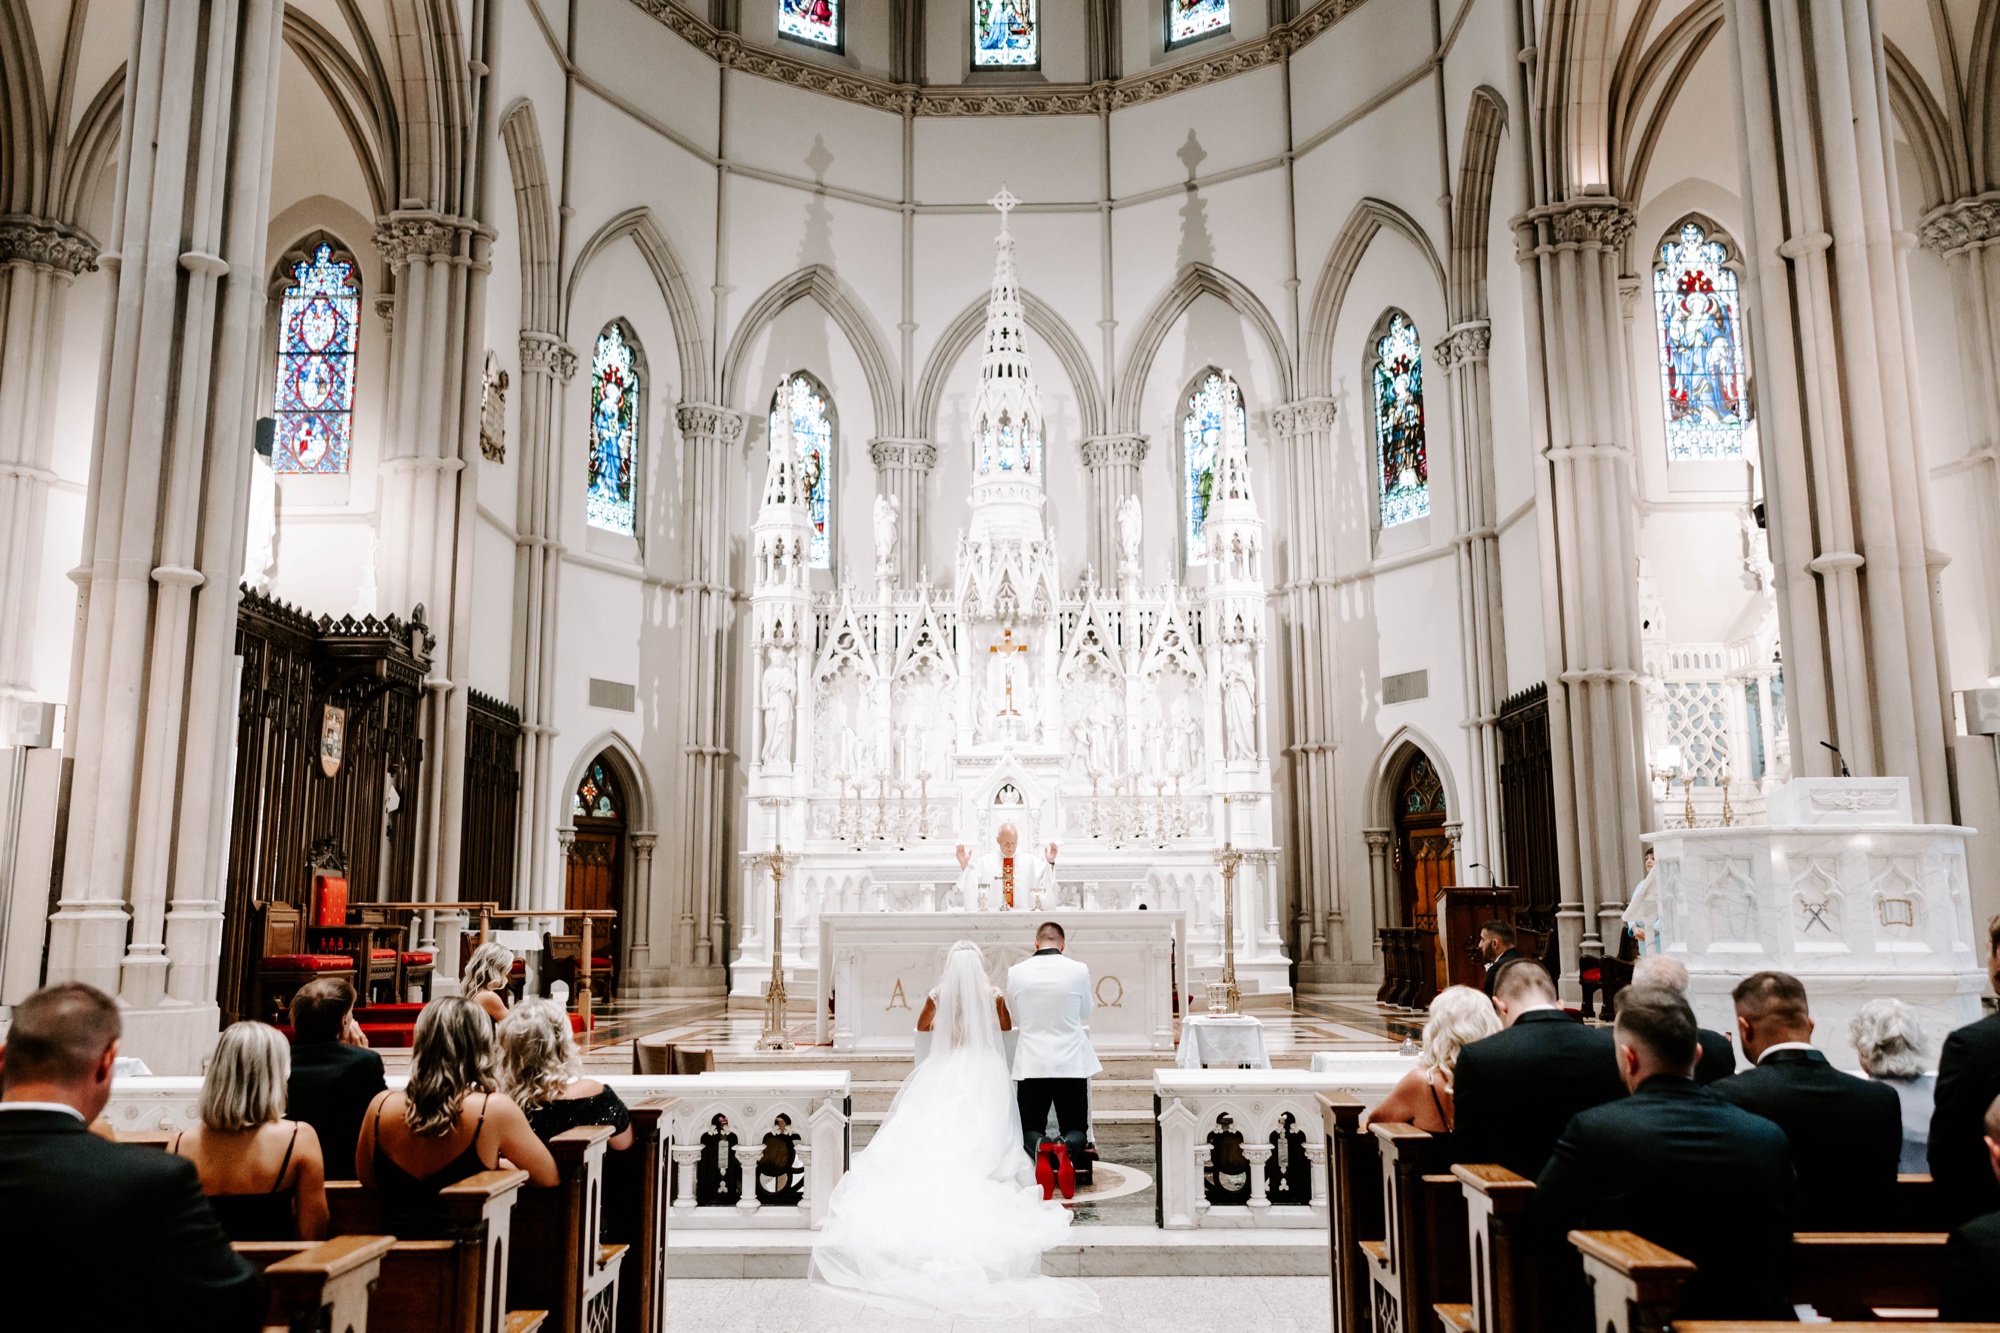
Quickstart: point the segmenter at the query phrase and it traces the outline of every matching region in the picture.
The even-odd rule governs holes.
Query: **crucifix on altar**
[[[1020,716],[1014,705],[1014,680],[1013,657],[995,657],[1003,665],[1004,677],[1004,692],[1005,706],[999,715],[1003,717],[1016,717]],[[1025,654],[1030,650],[1025,643],[1018,644],[1013,641],[1011,628],[1003,631],[1002,643],[989,645],[989,654]]]

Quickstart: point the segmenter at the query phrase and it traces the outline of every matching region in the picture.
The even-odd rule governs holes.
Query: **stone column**
[[[1278,587],[1291,670],[1287,672],[1292,800],[1296,811],[1294,856],[1301,907],[1311,918],[1310,935],[1296,942],[1301,988],[1332,982],[1331,965],[1347,962],[1350,948],[1338,885],[1336,746],[1336,628],[1340,620],[1334,577],[1335,474],[1332,435],[1337,405],[1331,398],[1309,398],[1278,407],[1272,421],[1282,443],[1285,471],[1287,554],[1286,581]]]
[[[75,275],[96,269],[98,245],[76,230],[44,218],[0,218],[0,709],[7,698],[33,696],[32,669],[49,489],[53,483],[54,407],[67,295]]]
[[[894,498],[899,506],[900,517],[897,550],[897,575],[900,586],[911,588],[927,569],[926,544],[928,481],[937,459],[936,447],[925,440],[881,438],[871,441],[868,454],[877,471],[877,494]]]
[[[578,360],[574,349],[550,332],[524,331],[519,340],[520,385],[517,457],[521,469],[517,508],[516,581],[522,612],[517,699],[521,700],[523,732],[521,788],[523,799],[517,838],[517,902],[552,905],[562,891],[545,883],[551,866],[550,835],[557,821],[565,817],[559,803],[565,794],[550,790],[559,777],[553,766],[556,660],[563,547],[561,543],[562,457],[556,423]]]
[[[1489,371],[1490,326],[1484,319],[1459,325],[1433,347],[1433,360],[1445,373],[1451,388],[1457,428],[1452,475],[1458,530],[1454,537],[1460,590],[1459,607],[1466,736],[1473,770],[1464,786],[1464,820],[1470,854],[1481,862],[1487,884],[1499,882],[1502,854],[1495,808],[1499,792],[1497,710],[1504,692],[1505,664]],[[1460,864],[1461,882],[1476,882]]]
[[[1083,440],[1079,447],[1088,478],[1091,547],[1096,579],[1101,587],[1118,587],[1118,512],[1125,498],[1140,491],[1140,469],[1148,453],[1148,438],[1142,434],[1097,435]]]
[[[626,974],[631,980],[635,995],[655,985],[651,935],[652,862],[658,834],[651,832],[634,832],[627,837],[633,860],[626,911]]]
[[[265,292],[266,235],[282,25],[280,0],[221,0],[208,6],[138,0],[113,224],[102,261],[119,272],[99,391],[69,710],[73,764],[62,902],[50,925],[49,980],[83,980],[117,992],[125,1005],[125,1048],[160,1073],[197,1073],[214,1036],[235,713],[236,581],[243,564]]]
[[[1629,357],[1621,333],[1619,269],[1634,224],[1628,207],[1606,195],[1588,195],[1535,209],[1516,222],[1534,343],[1543,361],[1543,394],[1535,413],[1546,420],[1547,440],[1535,481],[1545,579],[1554,584],[1554,607],[1544,617],[1562,901],[1558,911],[1567,993],[1574,994],[1578,953],[1597,950],[1607,928],[1616,940],[1624,887],[1639,879],[1641,842],[1650,813],[1642,738],[1636,536],[1632,461]]]
[[[1883,42],[1874,6],[1790,6],[1763,0],[1726,0],[1725,26],[1737,79],[1747,281],[1770,542],[1783,643],[1794,772],[1802,776],[1838,774],[1833,744],[1856,775],[1904,775],[1918,822],[1948,823],[1955,817],[1947,761],[1952,724],[1935,576],[1944,559],[1930,543],[1928,489],[1914,397],[1918,382],[1906,267],[1900,250]],[[1982,303],[1986,260],[1969,250],[1956,269],[1974,287],[1960,301]],[[1934,218],[1933,234],[1948,239],[1971,219]],[[1988,407],[1967,424],[1983,432],[1992,418]],[[1990,376],[1991,354],[1981,353],[1974,375]]]
[[[1375,918],[1374,924],[1377,929],[1393,924],[1391,906],[1394,899],[1390,863],[1390,849],[1393,839],[1393,829],[1363,829],[1363,835],[1368,851],[1370,870],[1370,885]],[[1379,934],[1375,938],[1375,948],[1379,951]]]
[[[729,579],[731,479],[739,464],[735,451],[743,436],[743,415],[714,404],[682,402],[677,413],[684,454],[681,529],[685,536],[686,567],[683,581],[675,590],[681,634],[680,790],[687,838],[679,850],[680,937],[674,960],[678,974],[672,984],[703,991],[719,990],[725,982],[723,947],[730,857],[728,766],[730,674],[734,589]]]

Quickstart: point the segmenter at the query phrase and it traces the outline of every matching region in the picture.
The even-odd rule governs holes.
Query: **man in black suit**
[[[1698,1035],[1700,1054],[1694,1076],[1697,1083],[1705,1086],[1736,1073],[1735,1051],[1728,1036],[1706,1028],[1699,1028]],[[1662,988],[1686,998],[1689,987],[1689,976],[1686,966],[1676,958],[1655,954],[1640,959],[1634,966],[1631,985]]]
[[[385,1086],[382,1059],[370,1049],[351,1015],[357,994],[350,983],[341,978],[320,978],[301,988],[290,1004],[293,1032],[292,1064],[287,1093],[288,1117],[312,1126],[320,1138],[328,1180],[354,1180],[354,1151],[367,1105]]]
[[[1900,1100],[1892,1087],[1836,1070],[1809,1041],[1814,1029],[1803,984],[1789,974],[1765,970],[1742,980],[1733,991],[1739,1041],[1755,1067],[1714,1084],[1712,1090],[1726,1101],[1777,1124],[1787,1135],[1797,1179],[1797,1229],[1811,1231],[1866,1231],[1890,1229],[1902,1139]]]
[[[1497,1163],[1531,1179],[1540,1173],[1569,1119],[1580,1111],[1624,1096],[1609,1032],[1585,1026],[1580,1017],[1559,1007],[1554,984],[1540,962],[1517,958],[1498,971],[1493,1000],[1506,1029],[1462,1049],[1454,1075],[1455,1109],[1454,1158],[1465,1163]]]
[[[262,1280],[252,1266],[234,1253],[206,1200],[193,1162],[157,1148],[111,1143],[86,1129],[108,1103],[121,1025],[116,1001],[77,982],[43,988],[17,1006],[0,1058],[0,1285],[17,1304],[37,1290],[66,1305],[62,1322],[81,1328],[221,1330],[256,1329],[266,1308]]]
[[[1955,1230],[1947,1244],[1940,1300],[1940,1318],[1945,1321],[1969,1323],[2000,1323],[2000,1210],[1976,1218]],[[2000,1179],[2000,1098],[1996,1098],[1985,1114],[1983,1142],[1987,1152],[1989,1171]]]
[[[1508,922],[1495,919],[1481,926],[1477,944],[1479,954],[1486,967],[1483,984],[1485,994],[1491,999],[1494,994],[1495,982],[1500,969],[1521,956],[1516,948],[1516,936],[1513,926]]]
[[[2000,1209],[2000,1185],[1991,1169],[1983,1136],[1983,1117],[2000,1091],[2000,1012],[1953,1031],[1945,1040],[1939,1060],[1933,1113],[1928,1138],[1928,1163],[1949,1222],[1954,1225]],[[1995,987],[2000,989],[2000,915],[1989,923],[1989,975]]]
[[[1579,1113],[1568,1125],[1538,1181],[1531,1213],[1542,1234],[1558,1240],[1570,1230],[1630,1230],[1696,1264],[1677,1316],[1690,1319],[1792,1320],[1794,1315],[1787,1293],[1787,1263],[1792,1234],[1793,1175],[1787,1139],[1778,1126],[1724,1102],[1691,1079],[1698,1052],[1696,1020],[1685,999],[1664,989],[1631,987],[1621,993],[1614,1031],[1618,1069],[1630,1097]]]

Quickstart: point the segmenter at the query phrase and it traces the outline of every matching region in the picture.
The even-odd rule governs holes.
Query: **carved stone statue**
[[[1223,692],[1226,755],[1231,760],[1255,759],[1257,751],[1254,674],[1247,645],[1239,643],[1229,646],[1224,671]]]
[[[1116,514],[1119,563],[1118,575],[1122,579],[1139,577],[1141,572],[1140,557],[1143,523],[1140,501],[1136,494],[1128,494],[1121,503]]]
[[[784,766],[790,765],[794,712],[797,688],[789,650],[779,646],[769,648],[768,661],[760,681],[760,701],[764,730],[761,758],[765,765]]]
[[[888,583],[895,582],[900,521],[900,500],[895,496],[879,495],[875,498],[873,513],[873,531],[878,581]]]

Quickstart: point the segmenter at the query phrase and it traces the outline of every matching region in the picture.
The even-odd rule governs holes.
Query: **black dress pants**
[[[1040,1142],[1046,1137],[1046,1128],[1051,1105],[1055,1111],[1062,1138],[1072,1162],[1080,1164],[1087,1139],[1088,1115],[1087,1078],[1030,1078],[1017,1081],[1017,1098],[1024,1138],[1024,1148],[1030,1157],[1036,1156]]]

